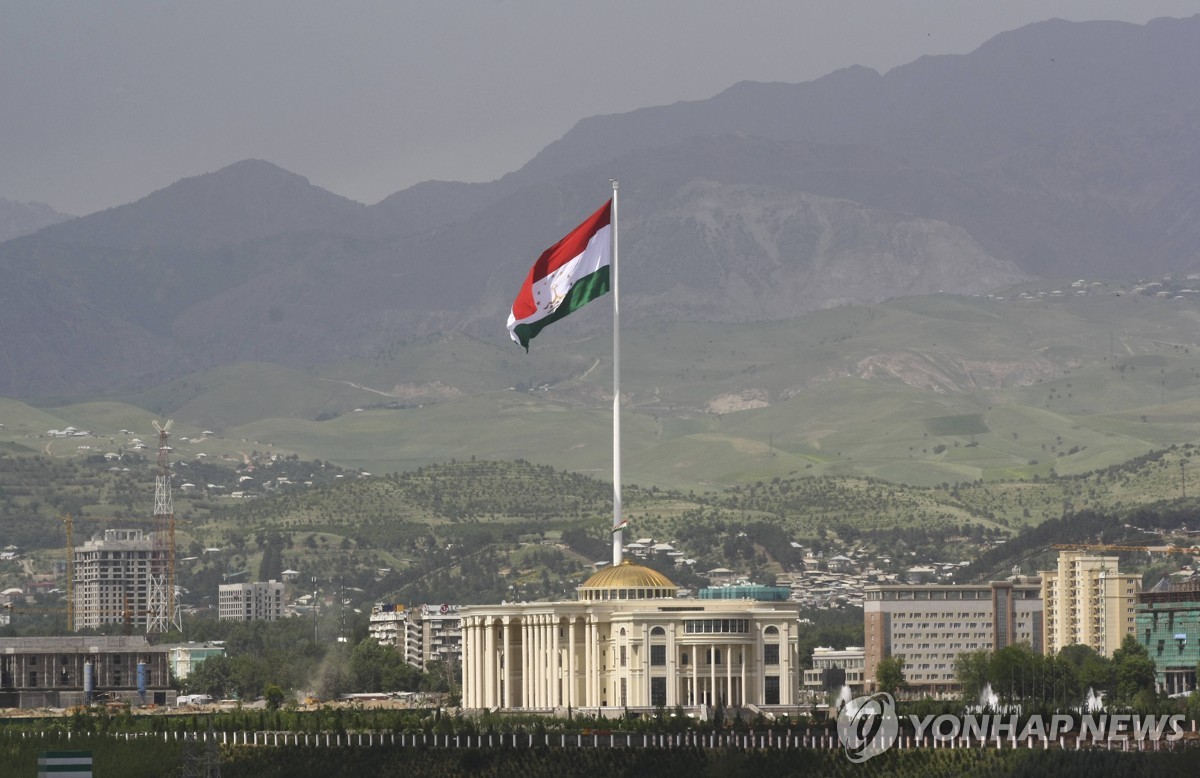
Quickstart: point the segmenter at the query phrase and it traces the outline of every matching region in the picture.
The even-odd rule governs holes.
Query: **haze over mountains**
[[[1200,270],[1200,21],[1198,17],[1147,24],[1043,22],[998,36],[969,55],[924,58],[885,74],[854,67],[806,84],[740,84],[710,99],[587,119],[520,169],[487,185],[427,182],[368,206],[332,194],[265,161],[250,160],[176,183],[131,204],[54,225],[0,244],[0,395],[29,396],[143,388],[201,368],[254,359],[299,367],[376,354],[395,342],[454,329],[500,343],[507,307],[532,258],[604,201],[609,177],[621,179],[622,304],[632,323],[687,320],[742,322],[788,319],[820,308],[935,292],[981,293],[1033,278],[1129,278]],[[558,324],[568,332],[604,320],[600,310]]]

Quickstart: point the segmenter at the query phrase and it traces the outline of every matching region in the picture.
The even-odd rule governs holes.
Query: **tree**
[[[285,699],[285,693],[277,684],[268,684],[264,690],[264,697],[269,709],[274,710],[278,709]]]
[[[226,698],[233,685],[233,672],[231,659],[224,656],[211,656],[192,668],[186,680],[186,686],[189,692],[206,694],[216,699]]]
[[[878,663],[875,670],[875,678],[878,688],[883,691],[895,696],[901,691],[907,690],[908,684],[904,677],[905,659],[901,657],[887,657]]]
[[[1154,691],[1156,676],[1156,667],[1147,650],[1133,634],[1126,634],[1122,641],[1121,647],[1113,652],[1112,663],[1113,690],[1115,701],[1121,704],[1130,704],[1140,691]]]
[[[982,649],[981,650],[959,653],[955,660],[954,667],[957,679],[962,688],[963,697],[967,704],[972,704],[978,701],[983,690],[989,679],[988,673],[991,656],[989,651]]]
[[[408,664],[395,648],[381,644],[373,638],[368,637],[357,644],[351,652],[349,663],[349,672],[350,682],[355,691],[366,692],[389,691],[412,691],[418,688],[421,681],[420,672]]]
[[[1083,702],[1088,689],[1097,693],[1111,691],[1113,684],[1111,661],[1099,654],[1089,646],[1076,644],[1064,647],[1059,653],[1059,658],[1067,663],[1074,669],[1078,684],[1079,700],[1070,700],[1076,704]]]

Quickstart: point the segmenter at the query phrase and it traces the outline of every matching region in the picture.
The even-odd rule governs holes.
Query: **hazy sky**
[[[209,172],[244,158],[264,158],[346,197],[370,204],[424,179],[489,181],[519,167],[584,117],[712,96],[741,80],[803,82],[856,63],[884,71],[927,54],[967,53],[998,33],[1048,18],[1146,20],[1200,14],[1200,1],[1020,0],[613,0],[592,4],[567,0],[337,0],[150,2],[142,0],[0,0],[0,198],[42,201],[64,212],[82,214],[132,201],[183,177]]]

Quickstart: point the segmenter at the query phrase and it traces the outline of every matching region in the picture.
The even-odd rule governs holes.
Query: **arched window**
[[[774,626],[767,626],[764,631],[764,635],[771,636],[778,636],[779,632],[778,628]]]
[[[657,626],[652,629],[650,633],[652,637],[665,637],[665,630],[661,626]]]

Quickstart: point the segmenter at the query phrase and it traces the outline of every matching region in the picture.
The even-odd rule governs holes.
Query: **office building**
[[[1038,653],[1043,649],[1041,583],[1039,578],[1017,577],[1009,580],[975,585],[928,584],[924,585],[879,585],[866,587],[864,591],[865,687],[875,689],[875,673],[880,660],[891,657],[904,657],[904,676],[912,693],[937,696],[957,693],[959,686],[954,667],[958,654],[978,650],[996,651],[1012,644],[1025,643]]]

